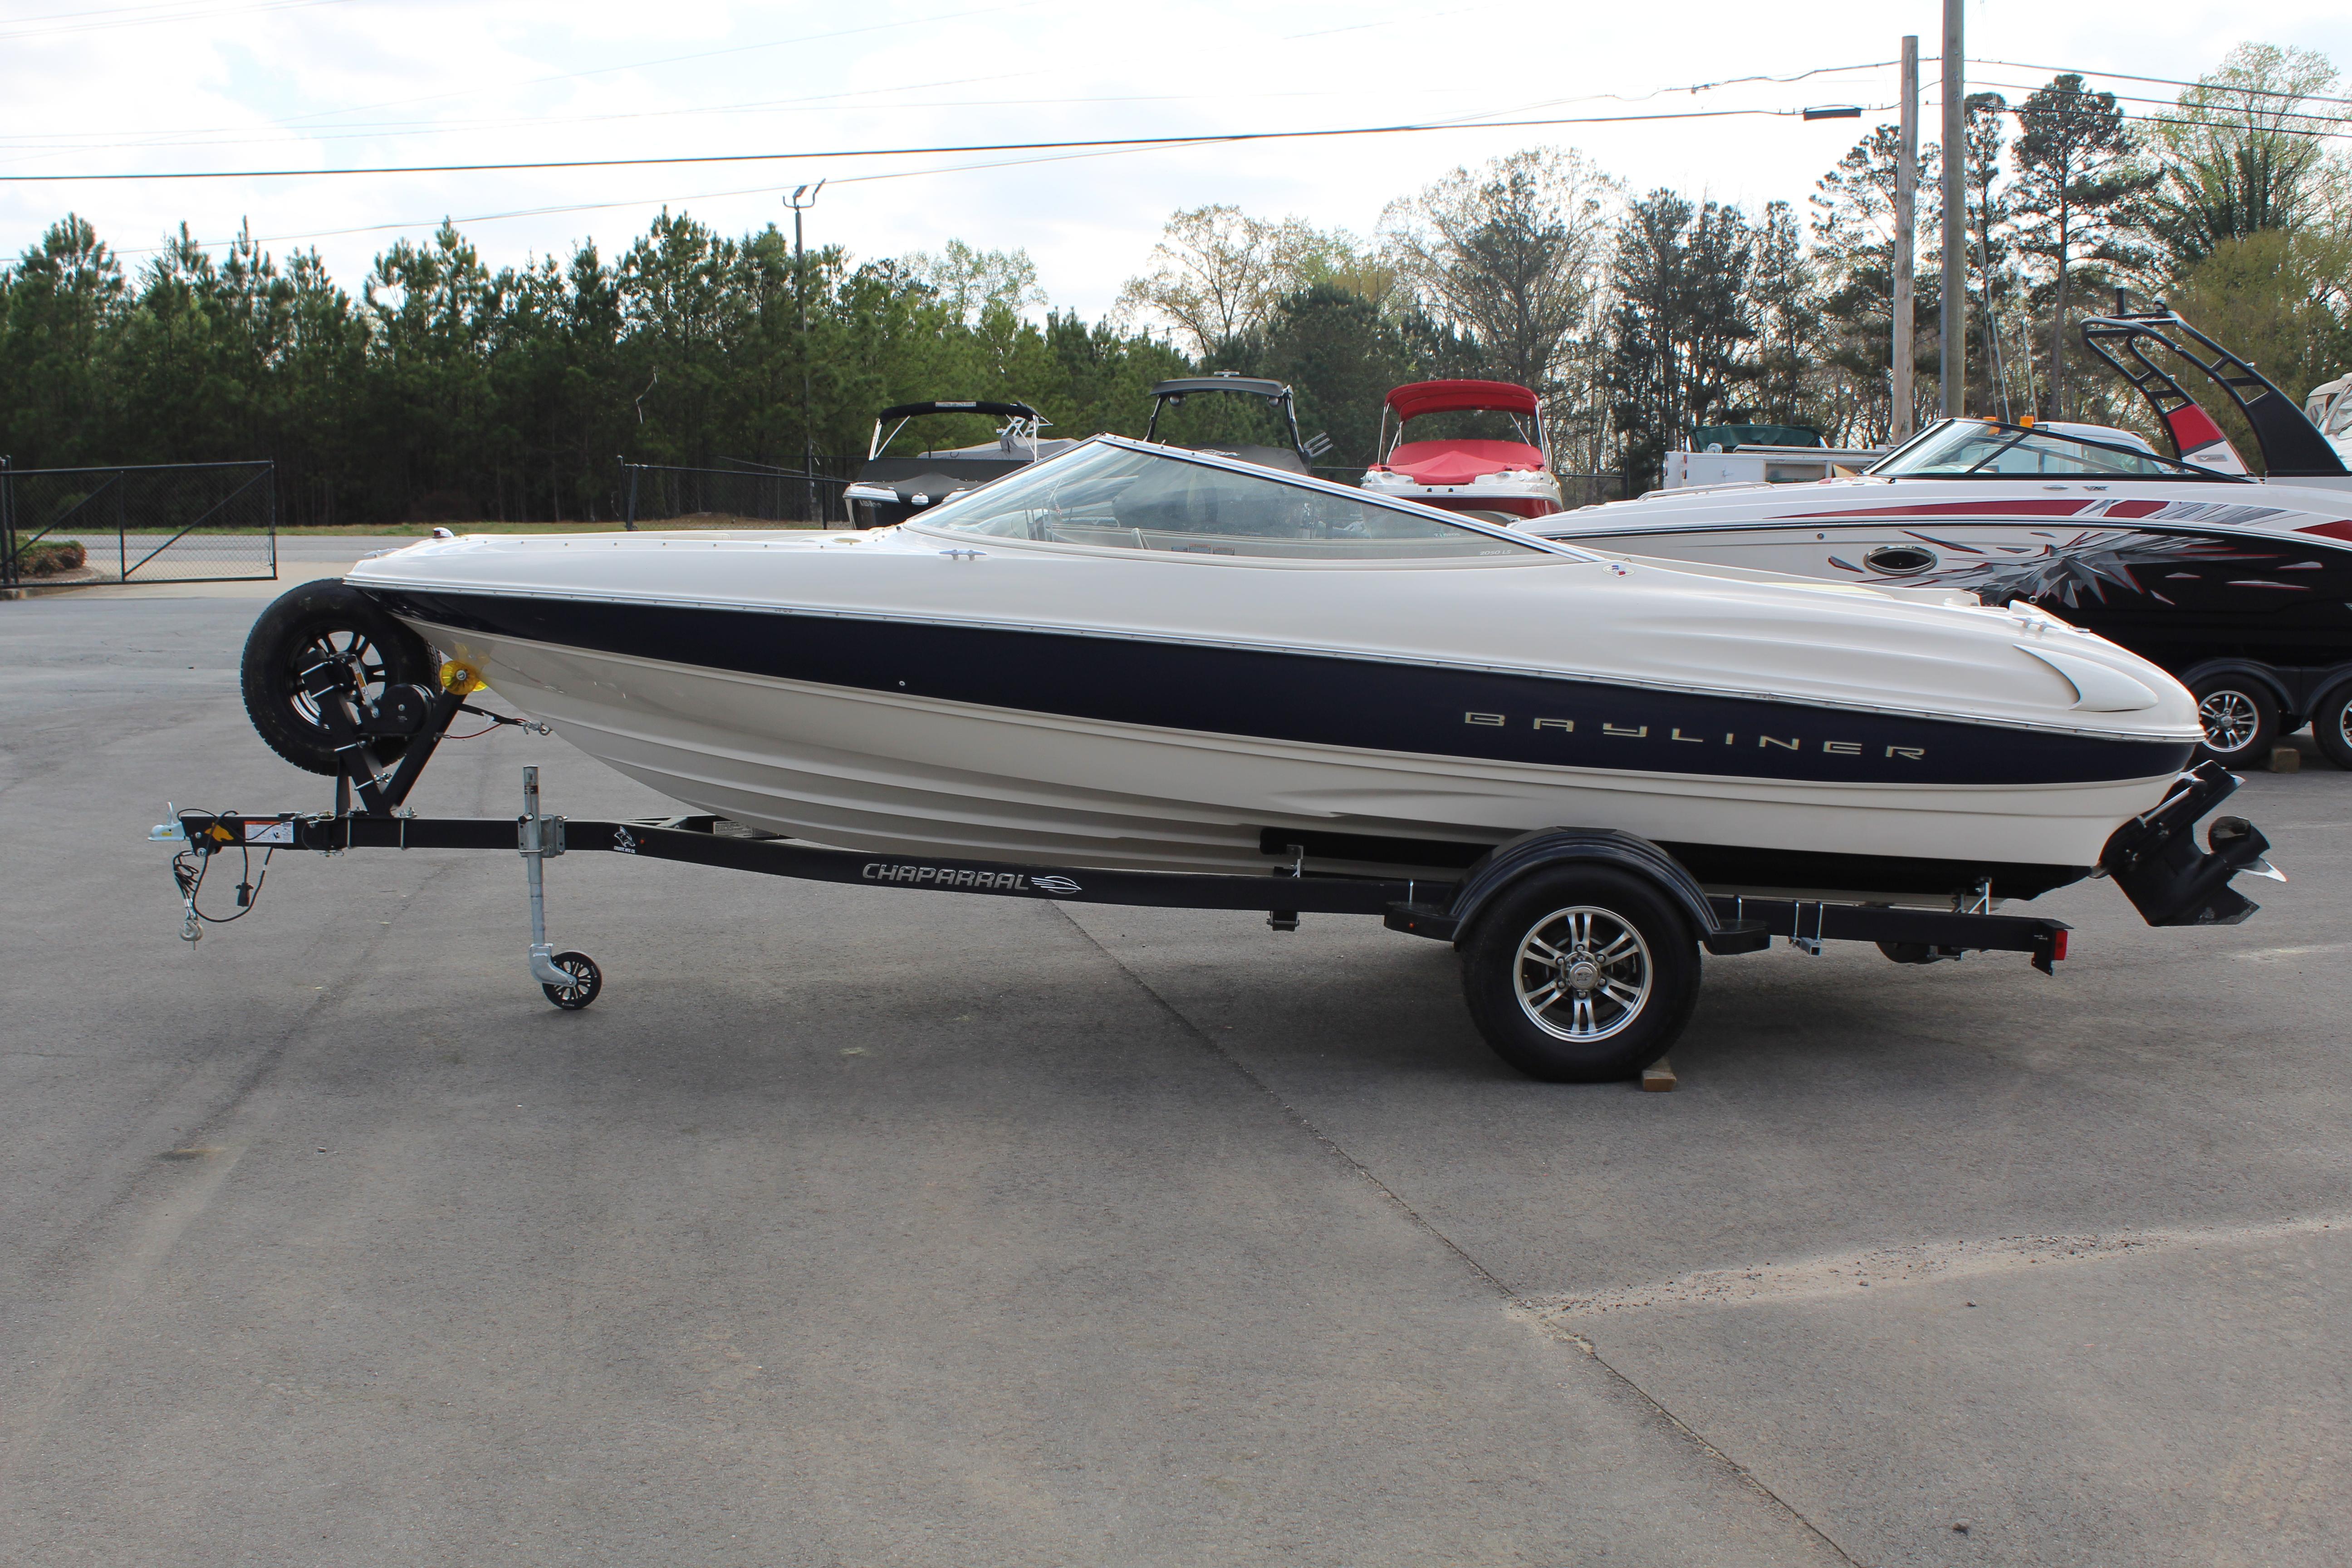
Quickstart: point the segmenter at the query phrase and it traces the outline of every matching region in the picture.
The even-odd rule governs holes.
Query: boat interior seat
[[[1544,463],[1541,451],[1534,446],[1514,441],[1465,438],[1402,443],[1392,451],[1385,467],[1423,484],[1457,484],[1468,482],[1483,475],[1510,469],[1542,469]]]

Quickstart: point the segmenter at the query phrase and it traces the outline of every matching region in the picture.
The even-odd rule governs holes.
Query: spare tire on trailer
[[[1696,1004],[1701,972],[1696,937],[1685,915],[1655,883],[1607,865],[1570,865],[1532,873],[1503,892],[1478,917],[1462,949],[1465,1001],[1481,1033],[1499,1056],[1530,1078],[1557,1082],[1601,1082],[1632,1078],[1661,1058],[1685,1026]]]
[[[335,579],[303,583],[274,601],[256,622],[244,648],[240,676],[245,705],[257,731],[278,755],[299,768],[331,776],[341,772],[334,738],[320,721],[316,703],[301,688],[302,673],[323,660],[339,658],[351,662],[366,700],[374,700],[386,686],[413,683],[435,686],[435,657],[425,642],[361,591]],[[401,756],[408,742],[404,736],[372,740],[370,748],[381,762]]]

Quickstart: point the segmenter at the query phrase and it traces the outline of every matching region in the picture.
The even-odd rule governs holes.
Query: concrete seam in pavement
[[[1859,1562],[1793,1505],[1707,1439],[1600,1353],[1593,1342],[1553,1321],[1479,1262],[1234,1054],[1180,1010],[1144,978],[1057,905],[1047,906],[1108,961],[1182,1031],[1276,1104],[1282,1113],[1362,1180],[1408,1221],[1440,1244],[1522,1320],[1550,1338],[1574,1346],[1639,1402],[1709,1459],[1721,1466],[1803,1528],[1842,1561],[1861,1568]]]

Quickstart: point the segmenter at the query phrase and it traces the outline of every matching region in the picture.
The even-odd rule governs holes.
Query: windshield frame
[[[1899,480],[2009,480],[2018,482],[2111,482],[2139,479],[2255,483],[2254,476],[2228,474],[2146,450],[2037,426],[1974,416],[1948,416],[1937,420],[1864,469],[1859,477]],[[2175,472],[2157,475],[2129,472],[2064,474],[2021,474],[1976,471],[1937,473],[1890,473],[1883,470],[1944,429],[1961,423],[2009,433],[2011,438],[1978,462],[1977,468],[2011,450],[2025,437],[2037,436],[2099,451],[2111,452],[2138,462],[2153,462]]]
[[[1511,529],[1402,498],[1395,498],[1309,475],[1298,475],[1214,453],[1105,433],[1084,438],[1067,451],[1014,471],[1033,475],[1038,468],[1069,458],[1098,444],[1141,454],[1235,473],[1250,479],[1335,496],[1420,519],[1435,519],[1462,531],[1530,549],[1529,552],[1591,563],[1603,557],[1555,539]],[[968,542],[980,537],[938,523],[939,517],[987,489],[977,486],[897,526],[930,537]],[[986,536],[992,548],[1001,544],[1067,552],[1131,555],[1135,552],[1095,545]],[[1359,563],[1329,558],[1283,563],[1294,565],[1325,566],[1465,564],[1468,562],[1434,556]],[[1150,558],[1264,565],[1285,561],[1279,556],[1221,556],[1154,554]]]

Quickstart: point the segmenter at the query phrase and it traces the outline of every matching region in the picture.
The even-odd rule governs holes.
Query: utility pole
[[[812,521],[819,519],[815,477],[814,471],[814,445],[812,383],[807,328],[806,273],[804,260],[803,213],[813,206],[824,181],[821,179],[814,185],[803,184],[795,188],[786,203],[794,213],[794,247],[797,317],[802,365],[802,413],[804,437],[803,472],[806,489],[806,515]]]
[[[1943,137],[1942,150],[1944,194],[1941,309],[1941,405],[1946,418],[1962,415],[1965,384],[1965,325],[1967,294],[1965,87],[1963,48],[1963,0],[1944,0],[1942,79]]]
[[[1895,176],[1895,201],[1893,267],[1892,343],[1892,441],[1899,446],[1914,434],[1916,209],[1918,147],[1918,41],[1916,36],[1906,36],[1901,49],[1900,146]]]

